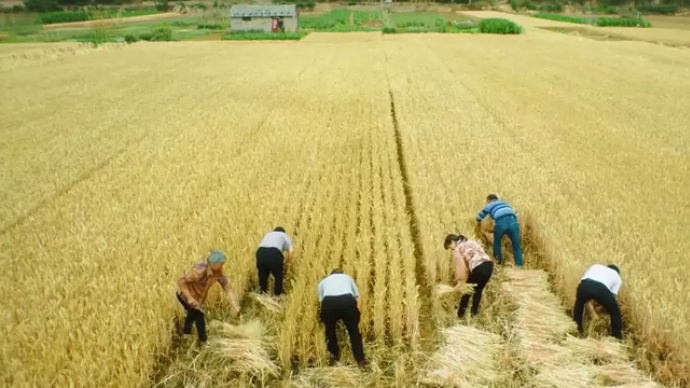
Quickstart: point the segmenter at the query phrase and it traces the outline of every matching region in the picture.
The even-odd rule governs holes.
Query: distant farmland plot
[[[673,29],[690,30],[690,16],[676,16],[654,15],[645,15],[645,18],[651,22],[655,28]]]
[[[127,46],[22,57],[19,48],[0,46],[0,257],[5,269],[0,281],[4,313],[0,319],[0,382],[5,386],[147,387],[246,386],[433,386],[443,374],[444,354],[465,361],[464,369],[446,376],[469,386],[538,386],[559,370],[582,386],[599,387],[609,383],[655,387],[637,367],[646,367],[664,384],[690,382],[690,336],[687,331],[690,270],[684,261],[690,218],[688,167],[690,163],[690,55],[682,50],[639,42],[602,43],[534,29],[521,36],[453,35],[312,34],[299,42],[219,42],[139,43]],[[437,283],[452,284],[450,260],[441,243],[446,233],[460,232],[476,238],[474,217],[489,192],[497,192],[516,206],[524,232],[526,272],[499,267],[488,288],[479,318],[459,322],[454,316],[458,294],[438,294]],[[324,371],[328,356],[318,320],[317,281],[338,266],[354,277],[362,295],[361,329],[372,368],[366,373],[344,366]],[[207,309],[210,325],[211,348],[199,351],[172,336],[181,309],[174,299],[175,283],[189,266],[215,247],[227,251],[226,273],[242,297],[243,317],[232,317],[218,290],[213,290]],[[572,306],[575,288],[585,268],[595,262],[619,264],[625,281],[621,296],[630,350],[604,340],[607,326],[592,325],[590,340],[576,339],[565,311]],[[254,253],[262,234],[277,225],[284,226],[295,240],[296,260],[287,271],[287,298],[273,304],[251,295],[256,288]],[[274,365],[269,373],[243,370],[223,349],[230,324],[256,325],[264,329],[256,343]],[[374,20],[372,14],[336,18],[344,28]],[[537,342],[517,322],[527,322],[542,335]],[[533,349],[555,349],[554,357],[536,358]],[[352,363],[347,342],[341,342],[344,364]],[[533,312],[549,312],[549,320]]]

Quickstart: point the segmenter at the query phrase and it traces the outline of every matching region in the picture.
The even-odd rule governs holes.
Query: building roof
[[[297,16],[296,4],[276,5],[259,5],[237,4],[231,7],[230,12],[230,17],[272,17],[276,16],[280,17],[287,16]]]

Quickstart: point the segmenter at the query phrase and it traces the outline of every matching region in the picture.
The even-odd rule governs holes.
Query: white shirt
[[[263,238],[259,245],[260,248],[274,248],[278,249],[283,252],[287,251],[291,249],[293,245],[291,240],[286,233],[275,231],[273,231],[266,234]]]
[[[359,297],[359,292],[352,278],[345,274],[332,274],[321,281],[318,285],[319,302],[323,301],[324,297],[329,296],[336,296],[350,294],[357,298]]]
[[[584,275],[581,280],[588,279],[596,281],[601,283],[605,285],[612,293],[617,295],[622,285],[622,280],[618,272],[604,265],[598,264],[594,264],[588,269]]]

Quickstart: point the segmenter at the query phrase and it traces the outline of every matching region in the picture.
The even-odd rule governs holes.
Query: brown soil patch
[[[208,34],[196,36],[188,39],[185,39],[185,41],[220,41],[225,34],[227,32],[213,32]]]
[[[644,32],[650,31],[653,33],[661,30],[649,30],[645,29],[642,33],[637,33],[640,31],[633,29],[621,29],[584,27],[537,27],[538,29],[563,33],[601,41],[636,41],[660,44],[673,47],[690,47],[690,40],[684,40],[680,38],[673,40],[663,36],[657,38],[653,34],[645,35]]]
[[[575,36],[579,36],[596,40],[607,41],[613,41],[632,40],[634,39],[627,38],[617,35],[604,32],[600,30],[596,30],[592,28],[584,27],[574,27],[570,28],[558,27],[536,27],[544,30],[557,32]]]
[[[684,30],[690,30],[690,16],[677,16],[655,15],[644,15],[644,18],[652,23],[653,28],[675,29]]]
[[[362,23],[363,28],[364,27],[370,27],[377,28],[382,27],[382,23],[380,21],[376,20],[368,20]]]

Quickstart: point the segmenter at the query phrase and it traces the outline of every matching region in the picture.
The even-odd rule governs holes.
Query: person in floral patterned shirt
[[[457,314],[460,319],[464,316],[472,295],[472,300],[471,315],[475,317],[478,313],[483,291],[492,276],[494,264],[479,243],[473,240],[468,240],[464,235],[458,234],[448,234],[444,241],[444,249],[451,250],[456,269],[455,273],[456,289],[459,289],[464,282],[474,285],[474,294],[465,294],[461,298]]]

